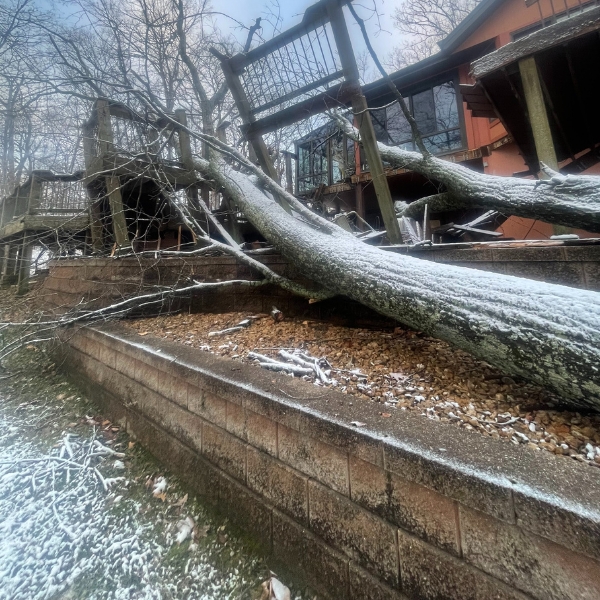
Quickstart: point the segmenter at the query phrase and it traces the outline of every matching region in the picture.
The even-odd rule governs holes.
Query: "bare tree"
[[[597,293],[428,262],[368,246],[329,221],[318,216],[261,171],[238,150],[207,134],[202,120],[209,112],[202,112],[203,93],[210,102],[220,89],[193,58],[201,46],[191,51],[191,13],[181,21],[181,8],[157,4],[157,12],[144,11],[144,0],[137,0],[140,13],[113,13],[114,5],[99,4],[89,13],[94,26],[82,33],[67,27],[44,31],[56,66],[45,82],[56,91],[85,99],[98,95],[115,95],[130,102],[136,110],[152,112],[173,123],[169,109],[172,94],[198,108],[202,118],[187,128],[187,133],[212,151],[194,159],[197,175],[228,195],[251,223],[316,286],[307,288],[276,274],[241,249],[237,243],[212,240],[207,231],[173,199],[172,207],[195,233],[201,247],[186,256],[218,251],[234,256],[263,276],[259,282],[235,282],[240,285],[256,286],[270,281],[307,298],[318,299],[341,293],[410,326],[449,341],[509,373],[515,373],[557,391],[571,406],[600,409],[600,378],[597,367],[600,356],[600,304]],[[567,225],[600,229],[600,194],[595,178],[553,176],[547,183],[486,176],[422,153],[380,146],[381,155],[394,166],[410,167],[445,186],[445,194],[428,200],[432,203],[463,202],[478,206],[502,206],[515,214],[533,215]],[[130,298],[97,311],[81,308],[57,320],[37,323],[31,334],[42,340],[58,325],[124,316],[143,305],[162,306],[171,296],[230,283],[189,283]],[[155,39],[156,51],[144,48],[155,25],[171,32],[163,42],[160,36]],[[195,69],[204,92],[184,78],[174,76]],[[359,137],[351,124],[339,115],[340,126],[352,136]],[[182,57],[181,32],[175,32],[177,27],[186,33],[185,61]],[[293,209],[286,213],[277,201]],[[141,27],[134,35],[128,27]]]
[[[446,36],[476,7],[480,0],[404,0],[394,13],[393,20],[395,27],[403,34],[408,37],[402,44],[394,49],[388,61],[393,68],[399,69],[423,59],[437,52],[437,42]]]

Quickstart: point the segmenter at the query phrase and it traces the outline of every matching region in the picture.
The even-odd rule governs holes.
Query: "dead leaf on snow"
[[[266,581],[262,583],[262,591],[260,600],[291,600],[291,594],[289,589],[275,577],[272,574],[271,577]]]
[[[185,495],[176,502],[174,506],[176,506],[180,507],[184,506],[188,499],[188,494],[186,493]]]

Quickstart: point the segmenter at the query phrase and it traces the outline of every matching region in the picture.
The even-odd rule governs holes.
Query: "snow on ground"
[[[0,599],[14,600],[71,599],[75,598],[116,600],[182,598],[209,600],[255,598],[268,571],[264,562],[232,533],[227,522],[211,514],[164,469],[109,421],[96,414],[92,404],[58,375],[44,353],[32,347],[0,384]]]

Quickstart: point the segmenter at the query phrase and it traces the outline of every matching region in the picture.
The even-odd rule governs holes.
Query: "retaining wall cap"
[[[401,410],[385,407],[392,417],[384,418],[379,413],[383,406],[297,380],[169,341],[148,336],[141,339],[138,335],[113,324],[100,328],[86,329],[92,337],[113,339],[116,343],[134,347],[154,355],[154,360],[165,360],[165,365],[177,363],[213,380],[220,389],[231,386],[231,390],[275,403],[282,409],[297,412],[310,423],[310,435],[349,450],[362,440],[369,445],[380,445],[389,456],[399,455],[405,460],[438,473],[462,478],[466,487],[471,483],[497,489],[499,499],[509,491],[535,505],[538,520],[540,508],[546,507],[551,518],[585,521],[585,530],[580,532],[589,541],[573,542],[575,549],[600,556],[600,470],[571,460],[487,437]],[[354,421],[365,423],[358,429],[350,424]]]

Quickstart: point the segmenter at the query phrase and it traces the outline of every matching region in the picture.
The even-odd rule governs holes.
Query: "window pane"
[[[412,135],[409,124],[404,115],[398,103],[395,103],[387,108],[387,126],[391,145],[400,145],[401,143],[412,139]]]
[[[299,146],[298,151],[298,161],[299,177],[301,178],[310,174],[310,144],[306,144],[308,145]]]
[[[422,134],[432,133],[436,131],[436,119],[434,102],[432,89],[430,89],[413,96],[413,113],[419,129]]]
[[[346,137],[347,151],[347,176],[354,174],[356,169],[355,162],[355,143],[353,139]]]
[[[346,164],[344,160],[344,135],[340,132],[339,132],[331,138],[331,149],[332,171],[332,183],[336,183],[341,181],[347,177],[347,171]]]
[[[455,130],[443,133],[428,137],[423,140],[427,148],[431,153],[436,154],[453,150],[460,149],[462,146],[462,142],[460,130]]]
[[[313,143],[313,154],[314,174],[327,174],[328,170],[328,160],[327,153],[328,145],[326,140],[315,140]],[[327,183],[327,181],[323,181],[323,177],[319,177],[318,183]]]
[[[452,82],[449,82],[433,88],[437,126],[437,130],[442,130],[454,128],[459,126],[459,119],[455,89]]]
[[[386,109],[379,109],[370,111],[371,118],[375,132],[377,140],[382,142],[387,143],[388,138],[385,124],[386,114]]]

